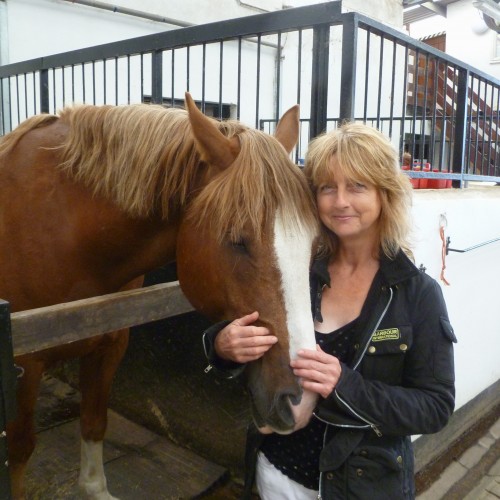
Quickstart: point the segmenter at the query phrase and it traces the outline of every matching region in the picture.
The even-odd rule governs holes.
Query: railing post
[[[156,50],[152,52],[152,89],[151,102],[155,104],[162,104],[163,100],[162,90],[163,72],[163,50]]]
[[[48,70],[43,68],[40,72],[40,80],[39,84],[40,92],[40,113],[49,113],[49,85]]]
[[[358,20],[356,14],[352,13],[343,17],[342,42],[341,84],[340,93],[339,120],[339,126],[342,122],[354,119],[355,115],[355,97],[356,75],[357,52],[358,32]]]
[[[330,30],[330,25],[320,25],[314,28],[313,37],[313,56],[311,86],[311,105],[310,128],[310,140],[326,130],[327,118],[328,80],[329,58]]]
[[[10,322],[10,310],[9,303],[0,299],[0,500],[11,500],[11,488],[8,464],[8,454],[6,432],[6,426],[7,422],[15,418],[17,378],[14,364]]]
[[[468,169],[465,164],[466,150],[467,127],[468,115],[469,70],[465,69],[459,69],[457,86],[457,90],[454,137],[452,168],[452,173],[466,174]],[[453,187],[463,187],[463,178],[459,181],[453,181]]]

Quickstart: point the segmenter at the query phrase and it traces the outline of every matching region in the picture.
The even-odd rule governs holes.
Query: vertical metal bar
[[[85,65],[86,64],[82,63],[82,90],[83,102],[86,103],[86,86],[85,69]]]
[[[35,72],[32,72],[32,76],[33,92],[33,106],[34,114],[37,114],[37,104],[36,93],[37,95],[36,88],[36,77]],[[1,93],[1,89],[0,91]]]
[[[151,102],[155,104],[162,104],[162,95],[163,73],[163,54],[162,50],[154,50],[151,55],[152,55],[152,83]]]
[[[175,107],[175,54],[175,49],[172,49],[171,52],[171,107]]]
[[[479,152],[479,146],[480,124],[480,117],[481,111],[480,107],[481,97],[481,86],[482,82],[480,78],[477,78],[478,82],[476,113],[475,122],[476,122],[474,143],[475,142],[474,160],[473,165],[474,165],[474,169],[473,173],[477,173],[477,168]],[[474,93],[471,92],[471,101],[475,100],[474,99]],[[482,168],[480,169],[479,174],[482,175]],[[482,167],[482,160],[481,162],[481,167]]]
[[[411,131],[412,137],[411,141],[412,147],[411,155],[413,160],[415,159],[415,153],[416,131],[416,116],[418,104],[418,83],[419,63],[420,53],[418,47],[415,51],[414,61],[414,71],[413,94],[413,99],[412,122]]]
[[[446,146],[446,136],[448,124],[447,115],[448,103],[447,99],[448,87],[448,70],[449,70],[447,62],[442,62],[438,64],[438,72],[440,66],[444,64],[443,79],[443,88],[442,93],[443,97],[442,114],[442,120],[441,133],[440,135],[441,139],[441,143],[438,166],[441,171],[445,162]],[[453,84],[454,87],[454,81]]]
[[[500,110],[500,88],[497,88],[496,114],[495,127],[495,154],[493,175],[498,175],[496,172],[499,166],[498,163],[498,159],[500,155],[498,155],[499,140]]]
[[[115,58],[115,105],[119,105],[119,80],[118,76],[119,74],[118,66],[119,64],[119,60],[117,56]]]
[[[223,54],[224,52],[223,47],[223,43],[224,42],[220,41],[219,56],[219,92],[218,115],[219,119],[222,119],[222,92],[223,72]]]
[[[474,83],[475,80],[473,76],[470,75],[470,92],[468,97],[469,99],[468,103],[469,107],[468,124],[468,133],[465,135],[468,139],[467,152],[467,173],[469,173],[469,169],[471,161],[473,139],[472,135],[473,107]]]
[[[378,95],[377,104],[376,123],[376,127],[380,130],[381,112],[382,88],[383,74],[383,70],[384,48],[384,37],[380,36],[379,66],[379,78]]]
[[[140,95],[140,102],[143,103],[144,101],[144,55],[142,52],[140,55],[140,90],[141,88]]]
[[[314,28],[313,33],[313,57],[311,81],[311,109],[309,137],[311,139],[326,131],[327,121],[328,80],[329,55],[330,25],[319,25]],[[341,83],[341,97],[343,92]],[[350,53],[352,58],[355,53]],[[344,24],[343,33],[346,29]],[[344,54],[345,46],[342,49]]]
[[[259,128],[259,115],[260,93],[260,81],[261,49],[261,41],[262,35],[259,33],[258,38],[257,58],[256,71],[257,76],[256,81],[256,90],[255,113],[255,128]]]
[[[238,53],[237,76],[237,102],[236,119],[240,120],[241,102],[241,81],[242,59],[242,38],[241,35],[238,39]]]
[[[368,98],[368,85],[370,70],[370,62],[371,40],[371,32],[369,28],[366,31],[367,40],[366,40],[365,63],[365,73],[364,90],[363,113],[363,122],[365,123],[367,122]]]
[[[278,34],[278,40],[277,45],[278,45],[276,61],[276,88],[275,117],[276,123],[278,122],[280,115],[281,86],[281,43],[281,31]]]
[[[128,54],[127,57],[127,104],[131,104],[131,77],[130,58],[130,54]]]
[[[40,72],[40,113],[49,113],[49,85],[48,70],[43,68]]]
[[[491,168],[492,154],[492,141],[494,132],[493,121],[494,98],[494,94],[495,88],[491,85],[491,93],[489,111],[489,116],[488,139],[488,143],[487,166],[487,170],[486,175],[494,175],[494,170],[493,172]]]
[[[24,98],[25,110],[25,120],[28,116],[28,90],[27,88],[28,84],[27,79],[27,75],[28,74],[24,73],[24,86],[25,94]]]
[[[186,89],[189,93],[190,87],[190,46],[187,47],[186,64]]]
[[[203,46],[202,57],[202,95],[201,110],[204,114],[206,110],[205,96],[206,84],[206,45],[204,42]]]
[[[438,93],[439,77],[439,60],[433,57],[432,62],[434,70],[433,83],[433,94],[432,99],[433,101],[431,105],[432,112],[431,125],[431,135],[429,151],[428,160],[432,166],[434,162],[436,132],[436,128],[437,124],[436,117],[438,101],[437,97]]]
[[[296,101],[300,106],[301,98],[301,89],[302,57],[302,28],[298,32],[298,42],[297,65],[297,92]],[[295,151],[295,155],[297,164],[301,154],[301,122],[299,122],[299,139],[296,146]]]
[[[408,89],[407,90],[408,82],[408,59],[409,49],[407,45],[405,47],[404,77],[403,80],[403,90],[402,113],[402,117],[400,127],[400,151],[403,153],[405,149],[405,138],[406,124],[406,120]]]
[[[107,104],[107,61],[105,58],[103,61],[103,100],[104,104]]]
[[[457,109],[455,117],[455,121],[453,157],[453,165],[452,169],[453,173],[459,173],[464,174],[465,166],[465,142],[467,122],[467,105],[469,89],[468,90],[469,70],[467,69],[459,69],[457,95]],[[460,187],[463,187],[463,177],[460,181]],[[457,181],[453,181],[453,185],[455,185]]]
[[[0,134],[3,135],[6,133],[5,126],[5,108],[4,103],[3,88],[3,84],[4,82],[2,78],[0,78],[0,116],[1,120],[0,127]]]
[[[19,83],[19,76],[17,73],[15,77],[16,83],[16,94],[17,114],[17,121],[18,125],[21,121],[20,110],[20,102]]]
[[[74,64],[71,65],[72,81],[72,100],[74,103],[75,99],[75,71]]]
[[[10,306],[6,301],[0,300],[0,486],[0,500],[11,500],[11,488],[10,477],[8,467],[8,453],[6,433],[6,426],[7,422],[15,418],[16,408],[16,399],[17,379],[14,367],[13,352],[10,321]]]
[[[486,118],[486,111],[487,103],[486,105],[487,93],[487,82],[483,80],[484,86],[484,97],[485,98],[481,99],[481,94],[478,95],[478,111],[482,104],[482,112],[478,119],[478,131],[481,130],[481,152],[480,156],[481,160],[481,175],[486,175],[484,169],[485,157],[485,140]],[[482,116],[482,127],[483,128],[479,129],[479,121]]]
[[[55,112],[57,108],[56,99],[56,68],[52,68],[51,70],[52,78],[52,88],[53,96],[52,94],[53,100],[53,111]]]
[[[429,55],[428,52],[425,56],[424,84],[423,91],[424,93],[423,100],[421,117],[420,134],[420,162],[422,170],[424,166],[425,144],[426,143],[425,136],[425,127],[427,119],[427,104],[428,84],[429,80],[428,76],[429,60]]]
[[[92,74],[92,101],[93,105],[96,105],[96,90],[95,71],[95,59],[94,61],[93,59],[91,68]]]
[[[458,80],[457,71],[455,67],[453,68],[452,93],[452,98],[451,113],[449,121],[450,134],[450,146],[448,149],[448,168],[451,168],[453,162],[452,158],[454,146],[453,139],[455,136],[455,117],[457,104],[457,92]],[[448,62],[447,65],[448,68]]]
[[[13,126],[12,117],[12,106],[11,101],[12,97],[11,86],[11,79],[10,76],[7,80],[8,91],[9,101],[9,130],[12,130]]]
[[[65,79],[65,67],[62,67],[62,98],[63,108],[66,104],[66,99],[65,84],[66,86]]]
[[[388,134],[392,139],[393,127],[394,116],[395,94],[395,75],[397,47],[396,40],[393,40],[393,46],[392,69],[391,85],[390,100],[390,104],[389,129]]]

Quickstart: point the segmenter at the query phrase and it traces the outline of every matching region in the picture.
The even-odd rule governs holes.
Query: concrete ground
[[[500,415],[495,423],[475,442],[457,458],[452,461],[434,481],[429,488],[419,494],[416,500],[491,500],[500,499]]]

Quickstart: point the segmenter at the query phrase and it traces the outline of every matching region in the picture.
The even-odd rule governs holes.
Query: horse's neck
[[[157,268],[175,258],[176,241],[178,229],[178,223],[176,219],[168,223],[157,218],[139,219],[131,217],[119,210],[109,202],[94,200],[93,206],[78,222],[81,233],[81,243],[87,247],[97,272],[101,270],[106,273],[110,282],[117,283],[123,283],[136,276]]]

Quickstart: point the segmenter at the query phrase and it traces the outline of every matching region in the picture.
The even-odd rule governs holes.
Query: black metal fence
[[[433,48],[357,13],[341,14],[340,2],[328,2],[317,5],[185,28],[8,65],[0,67],[0,134],[5,134],[30,115],[43,112],[53,113],[71,103],[118,104],[150,102],[177,106],[183,102],[184,91],[189,90],[206,113],[221,118],[233,117],[271,132],[282,112],[295,103],[301,104],[301,138],[295,154],[298,162],[303,158],[311,138],[345,120],[362,120],[377,127],[390,136],[402,156],[407,152],[413,177],[434,177],[458,180],[462,186],[469,180],[500,182],[499,130],[500,114],[500,82],[477,70]]]

